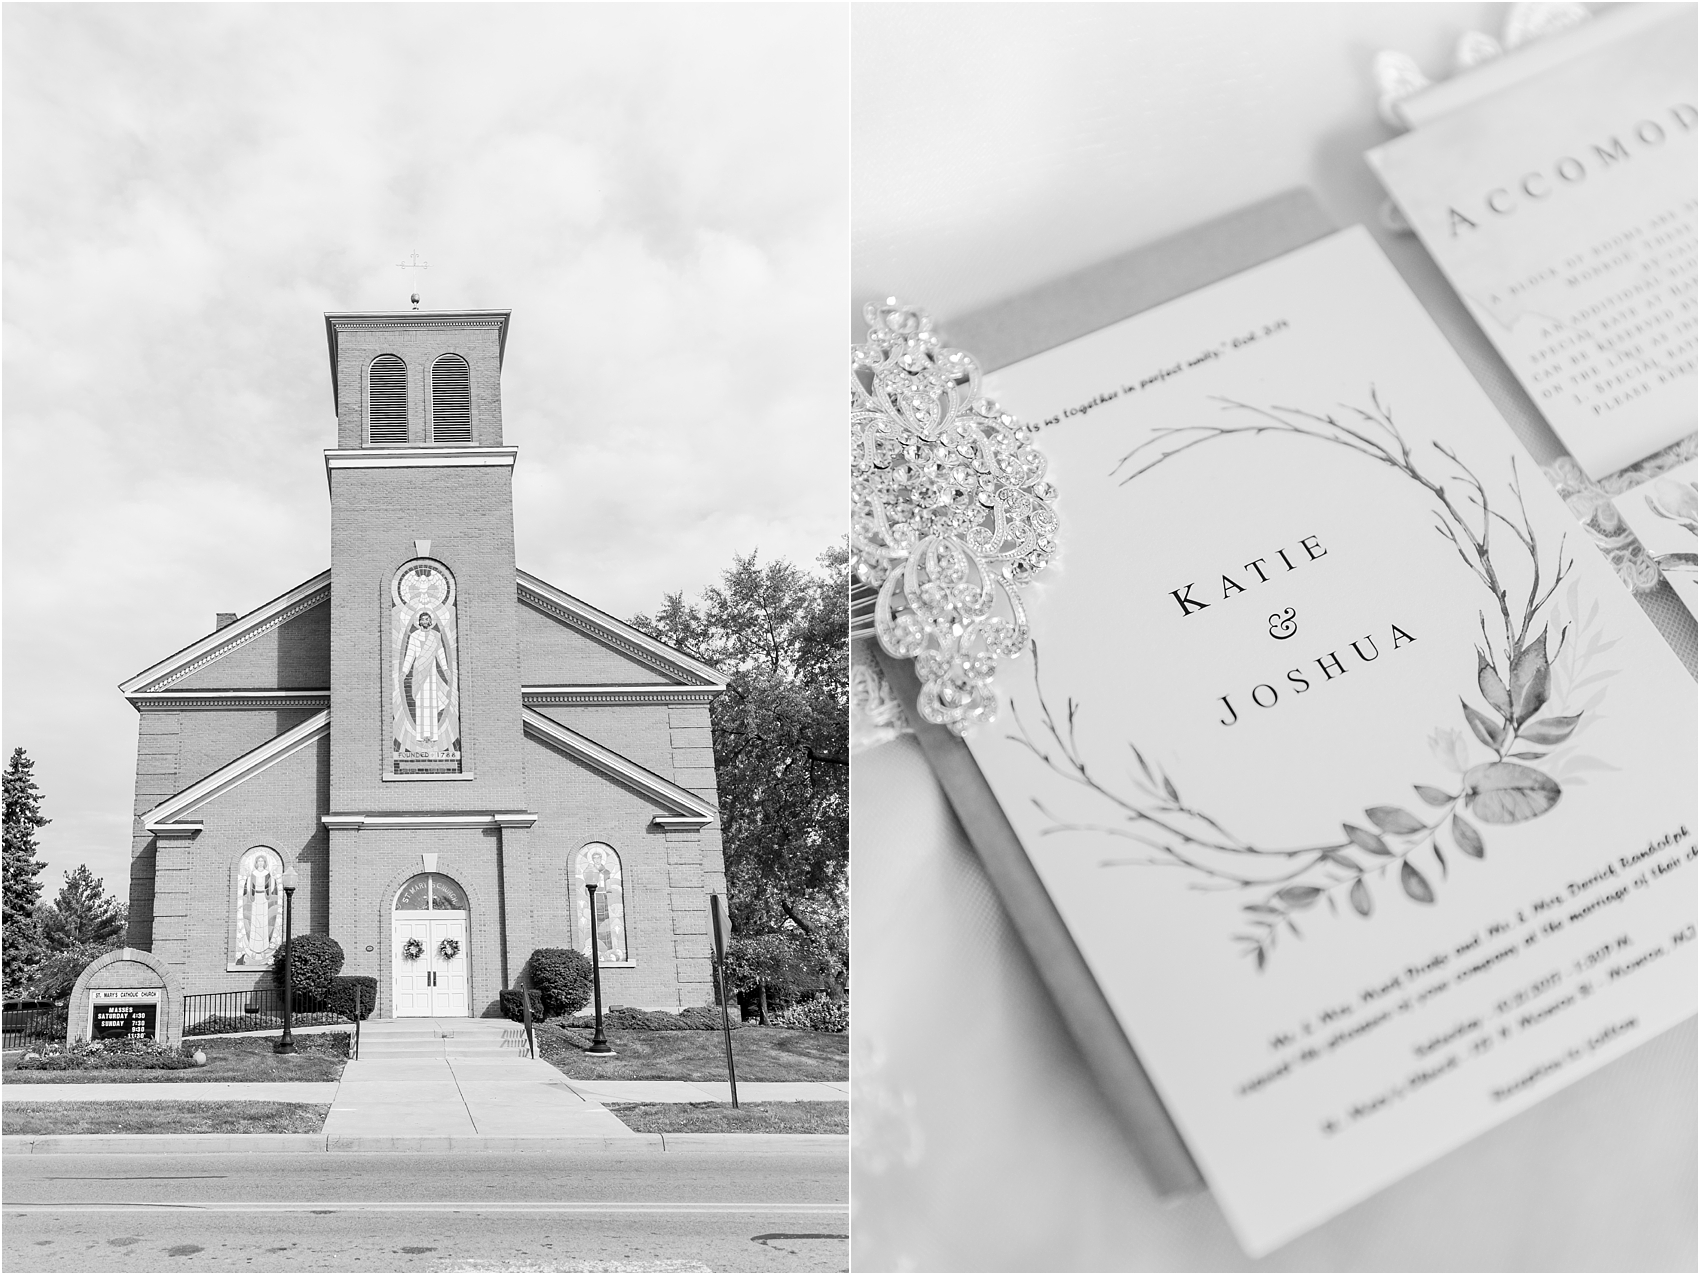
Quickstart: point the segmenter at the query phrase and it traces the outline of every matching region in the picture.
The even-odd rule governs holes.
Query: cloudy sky
[[[695,595],[740,551],[807,562],[846,531],[841,366],[847,243],[846,11],[837,5],[6,5],[3,36],[3,745],[29,751],[54,822],[42,835],[49,897],[67,868],[86,861],[121,898],[126,893],[136,720],[115,684],[211,630],[216,611],[248,612],[328,565],[328,509],[322,450],[335,444],[323,311],[404,308],[416,277],[396,265],[417,249],[425,308],[512,308],[503,386],[506,441],[521,449],[515,476],[520,566],[620,616],[653,609],[670,590]]]

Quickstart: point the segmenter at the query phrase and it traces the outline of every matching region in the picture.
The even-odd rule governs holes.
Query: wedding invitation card
[[[1700,471],[1700,463],[1690,460],[1612,499],[1620,515],[1692,614],[1700,615],[1700,591],[1697,587],[1697,552],[1700,548],[1700,537],[1697,533],[1697,475]]]
[[[986,388],[1008,410],[1041,425],[1061,520],[1058,561],[1028,592],[1032,649],[997,672],[1000,716],[968,737],[972,754],[1187,1145],[1248,1252],[1262,1254],[1690,1015],[1695,1011],[1695,693],[1691,679],[1584,536],[1366,232],[1354,228],[989,375]]]
[[[1696,429],[1696,9],[1672,4],[1667,19],[1629,24],[1624,36],[1454,110],[1369,153],[1367,159],[1481,327],[1583,469],[1596,479],[1634,463]]]

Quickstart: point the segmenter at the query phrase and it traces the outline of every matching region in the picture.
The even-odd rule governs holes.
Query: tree
[[[835,996],[841,994],[847,937],[848,803],[848,548],[842,544],[820,555],[820,572],[808,573],[781,559],[762,566],[754,553],[738,557],[696,605],[685,602],[681,593],[670,594],[654,617],[635,616],[634,626],[715,666],[729,681],[710,709],[733,931],[749,935],[789,931],[803,937],[827,970],[826,982]]]
[[[54,903],[40,913],[41,932],[47,948],[55,952],[74,946],[97,946],[107,950],[119,945],[124,935],[127,908],[113,896],[106,893],[102,879],[95,877],[87,865],[81,865],[65,874],[65,881]]]
[[[29,975],[42,959],[42,941],[35,913],[42,887],[37,878],[45,866],[39,859],[36,832],[51,821],[40,813],[41,795],[33,779],[33,762],[22,748],[15,748],[3,774],[3,939],[0,944],[5,996],[18,995]]]

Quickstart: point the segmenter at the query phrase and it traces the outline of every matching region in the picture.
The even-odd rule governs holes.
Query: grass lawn
[[[199,1102],[185,1101],[20,1103],[14,1100],[0,1109],[0,1132],[10,1135],[241,1133],[317,1133],[322,1129],[330,1106],[254,1101]]]
[[[603,1104],[634,1132],[657,1133],[840,1134],[848,1134],[848,1102],[804,1101],[798,1102],[744,1103],[736,1111],[727,1103],[673,1103]]]
[[[606,1037],[618,1056],[609,1058],[585,1054],[591,1039],[590,1031],[565,1029],[553,1022],[537,1025],[539,1055],[574,1079],[723,1081],[727,1078],[723,1034],[717,1031],[641,1031],[607,1030]],[[787,1028],[748,1026],[732,1031],[735,1064],[739,1081],[843,1081],[848,1079],[848,1035]]]
[[[205,1050],[209,1061],[205,1067],[178,1070],[124,1069],[117,1068],[59,1072],[17,1069],[15,1057],[7,1057],[3,1075],[6,1084],[31,1083],[66,1084],[133,1083],[256,1082],[285,1081],[321,1082],[338,1080],[348,1056],[349,1036],[345,1033],[316,1033],[295,1036],[296,1055],[277,1055],[273,1050],[276,1036],[191,1039],[191,1045]]]

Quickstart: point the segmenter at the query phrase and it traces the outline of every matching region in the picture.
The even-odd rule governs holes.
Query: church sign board
[[[118,1039],[157,1039],[159,1014],[163,992],[162,988],[90,988],[90,1002],[88,1038],[95,1041]]]

